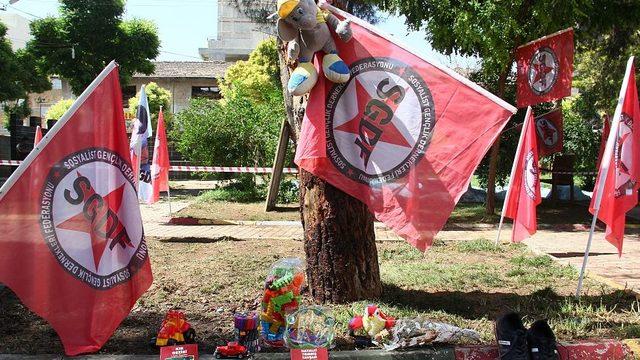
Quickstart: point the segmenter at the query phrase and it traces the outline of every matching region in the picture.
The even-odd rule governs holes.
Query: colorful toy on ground
[[[377,338],[384,337],[395,324],[395,319],[387,315],[375,305],[369,305],[365,309],[364,316],[355,316],[349,323],[349,327],[351,335],[356,338],[357,342],[360,340],[360,345],[366,345]],[[366,339],[369,341],[361,341]]]
[[[246,347],[235,342],[230,342],[225,346],[218,346],[214,352],[214,356],[216,359],[227,358],[232,358],[241,359],[247,356],[248,352]]]
[[[260,317],[262,338],[267,346],[276,347],[283,347],[284,343],[283,338],[286,326],[286,315],[294,312],[298,309],[300,302],[300,292],[305,279],[304,270],[304,264],[302,260],[297,258],[286,258],[278,261],[273,265],[266,281]]]
[[[246,314],[234,314],[235,340],[241,345],[246,347],[249,353],[255,353],[260,351],[259,343],[258,320],[258,316],[256,313]]]
[[[317,306],[315,307],[303,307],[294,313],[287,316],[286,330],[284,334],[284,339],[287,346],[291,349],[304,349],[325,348],[330,349],[333,345],[333,341],[335,334],[335,320],[327,310],[322,307]]]
[[[190,343],[195,343],[195,331],[186,320],[184,313],[174,310],[167,311],[167,313],[163,321],[159,332],[156,339],[156,346],[169,346]]]

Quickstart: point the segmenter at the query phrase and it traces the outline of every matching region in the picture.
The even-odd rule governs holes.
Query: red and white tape
[[[176,172],[198,172],[221,173],[242,173],[265,174],[269,174],[273,172],[272,168],[262,167],[220,167],[198,166],[171,166],[169,171]],[[22,163],[21,161],[7,160],[0,160],[0,166],[18,166]],[[294,174],[298,173],[298,169],[294,168],[284,168],[283,172],[287,174]]]

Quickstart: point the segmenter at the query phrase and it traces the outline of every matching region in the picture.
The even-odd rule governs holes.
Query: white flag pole
[[[169,182],[168,181],[169,175],[167,172],[167,199],[168,201],[170,218],[172,218],[172,217],[171,198]],[[163,110],[163,106],[161,104],[160,106],[160,112],[164,111]],[[158,131],[156,131],[156,138],[158,135]],[[165,134],[166,132],[166,123],[165,125]],[[165,144],[167,147],[168,149],[168,144]]]
[[[526,131],[528,127],[528,123],[532,110],[531,106],[529,106],[526,113],[521,132],[518,144],[515,155],[514,161],[511,172],[509,180],[509,185],[504,201],[501,213],[501,217],[499,225],[498,232],[495,245],[499,245],[500,237],[505,215],[507,205],[509,200],[511,187],[517,168],[518,161],[517,161],[520,157],[522,149]]]
[[[599,210],[601,205],[603,194],[603,190],[613,155],[616,140],[618,136],[620,122],[622,113],[622,109],[625,99],[626,92],[631,75],[631,71],[634,60],[634,56],[629,58],[617,105],[612,123],[610,132],[602,159],[598,175],[598,188],[594,190],[595,199],[594,208],[594,212],[588,240],[579,277],[578,286],[576,292],[576,297],[580,298],[589,255],[591,247]]]

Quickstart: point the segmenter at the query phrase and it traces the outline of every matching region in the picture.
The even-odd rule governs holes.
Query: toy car
[[[241,345],[236,342],[230,342],[225,346],[218,346],[215,351],[214,355],[216,359],[225,358],[235,358],[240,359],[244,358],[247,354],[247,348]]]

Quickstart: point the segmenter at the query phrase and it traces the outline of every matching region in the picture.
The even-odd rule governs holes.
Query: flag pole
[[[611,128],[602,159],[598,175],[597,189],[594,189],[595,199],[592,223],[580,273],[576,293],[576,298],[580,298],[587,266],[598,214],[601,205],[603,194],[603,190],[613,155],[616,139],[618,135],[622,110],[634,60],[633,56],[628,61],[627,67],[621,89],[618,102],[612,123]]]
[[[518,144],[515,155],[515,158],[510,175],[509,182],[509,189],[506,193],[501,213],[501,217],[499,225],[498,232],[495,245],[499,245],[501,232],[506,212],[506,208],[509,200],[510,194],[511,184],[515,175],[516,168],[518,163],[517,159],[518,159],[522,150],[525,134],[528,124],[532,109],[531,106],[529,106],[526,113],[521,132]]]
[[[170,218],[172,218],[171,196],[170,192],[169,177],[169,170],[167,170],[167,199],[168,201]],[[163,106],[161,104],[160,106],[160,112],[164,111],[163,110]],[[158,132],[156,130],[156,136],[158,136]],[[168,144],[166,144],[167,146],[168,148]]]

